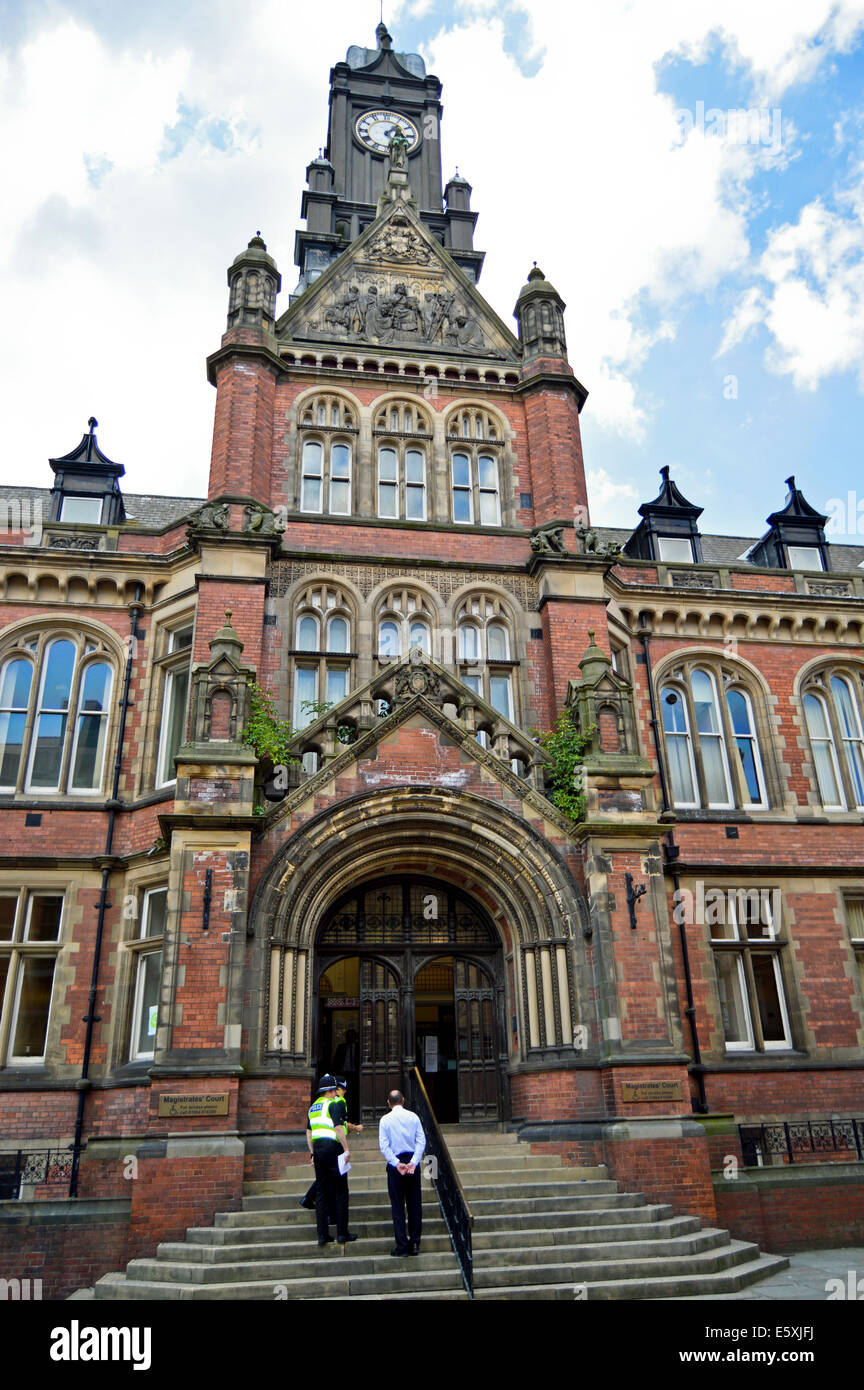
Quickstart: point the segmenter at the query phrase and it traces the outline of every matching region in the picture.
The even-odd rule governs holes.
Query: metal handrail
[[[419,1113],[427,1138],[427,1151],[437,1162],[432,1182],[469,1297],[474,1298],[472,1234],[474,1219],[463,1188],[419,1071],[415,1066],[412,1071],[413,1094],[412,1102]]]

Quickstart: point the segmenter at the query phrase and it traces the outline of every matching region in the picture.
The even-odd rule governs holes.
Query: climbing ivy
[[[538,743],[550,756],[551,761],[546,770],[549,799],[574,822],[582,820],[585,814],[586,800],[583,787],[582,764],[586,751],[590,748],[594,729],[579,731],[570,709],[563,709],[552,729],[538,735]]]

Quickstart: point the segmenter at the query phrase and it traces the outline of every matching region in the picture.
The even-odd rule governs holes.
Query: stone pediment
[[[452,674],[415,648],[408,657],[385,668],[377,677],[339,703],[294,738],[292,751],[297,755],[310,746],[319,750],[323,765],[285,798],[274,817],[286,815],[323,791],[334,778],[349,773],[352,767],[375,756],[375,748],[393,738],[399,729],[416,720],[444,735],[450,744],[459,747],[462,759],[477,766],[505,786],[509,794],[518,798],[537,815],[568,832],[574,827],[542,793],[542,770],[549,757],[536,743]],[[478,727],[489,731],[491,747],[483,747],[475,738]],[[519,759],[525,767],[524,777],[511,768],[512,759]],[[434,786],[439,774],[433,762],[426,776]],[[383,715],[377,712],[379,700],[385,700],[390,707]],[[351,742],[342,742],[339,731],[351,731]]]
[[[375,220],[290,307],[275,326],[280,343],[323,342],[357,346],[406,348],[519,362],[521,349],[518,341],[405,201],[391,203]]]

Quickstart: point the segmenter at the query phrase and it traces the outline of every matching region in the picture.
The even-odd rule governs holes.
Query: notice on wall
[[[229,1106],[229,1092],[195,1094],[181,1093],[168,1093],[159,1095],[158,1116],[178,1118],[217,1115],[227,1115]]]
[[[425,1068],[426,1072],[436,1072],[438,1068],[438,1040],[437,1036],[429,1035],[425,1039]]]
[[[621,1089],[621,1098],[623,1103],[642,1103],[679,1101],[683,1099],[682,1082],[669,1080],[635,1083],[623,1082]]]

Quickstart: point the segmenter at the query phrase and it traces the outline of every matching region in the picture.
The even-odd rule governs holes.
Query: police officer
[[[342,1182],[338,1166],[339,1155],[344,1152],[346,1159],[350,1157],[345,1126],[345,1103],[337,1098],[336,1078],[328,1074],[319,1081],[318,1095],[308,1111],[307,1144],[314,1164],[316,1180],[316,1206],[318,1241],[320,1247],[331,1241],[328,1231],[328,1211],[334,1211],[337,1228],[337,1242],[343,1245],[358,1238],[348,1232],[348,1214],[347,1183]]]
[[[333,1078],[336,1083],[338,1100],[344,1104],[344,1115],[341,1122],[347,1136],[348,1132],[363,1133],[363,1124],[356,1125],[347,1120],[347,1100],[345,1094],[347,1087],[347,1078],[338,1076]],[[299,1204],[303,1208],[309,1210],[317,1210],[316,1198],[317,1190],[317,1178],[307,1191]],[[335,1124],[340,1123],[335,1102],[330,1112]],[[347,1175],[340,1175],[340,1180],[344,1187],[347,1202],[348,1198]]]

